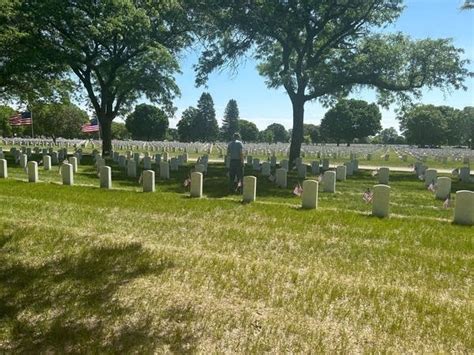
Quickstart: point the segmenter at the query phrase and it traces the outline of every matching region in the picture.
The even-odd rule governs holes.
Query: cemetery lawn
[[[391,218],[381,219],[369,216],[371,207],[362,201],[362,192],[375,184],[375,177],[362,172],[337,185],[337,194],[320,193],[318,210],[300,210],[300,199],[259,177],[257,203],[243,205],[238,195],[228,195],[223,164],[211,165],[204,189],[207,198],[190,200],[182,184],[187,172],[182,171],[170,181],[157,181],[157,193],[141,193],[136,180],[128,179],[114,166],[114,191],[99,190],[96,173],[86,159],[75,179],[80,186],[62,187],[57,170],[45,173],[40,167],[40,184],[25,183],[25,174],[18,168],[9,169],[10,179],[0,181],[0,351],[5,352],[200,352],[463,352],[474,352],[473,251],[474,228],[452,225],[452,208],[444,209],[411,173],[391,173]],[[452,191],[472,187],[454,181]],[[290,188],[298,181],[293,175],[289,177]]]

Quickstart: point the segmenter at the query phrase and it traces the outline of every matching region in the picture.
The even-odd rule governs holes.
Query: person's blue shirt
[[[228,146],[227,153],[231,160],[241,160],[243,155],[243,143],[238,140],[234,140],[228,144]]]

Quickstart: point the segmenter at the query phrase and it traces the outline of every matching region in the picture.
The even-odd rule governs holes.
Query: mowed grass
[[[362,201],[362,192],[376,183],[376,178],[362,172],[337,185],[337,194],[320,193],[318,210],[300,210],[300,199],[290,193],[297,179],[292,171],[288,189],[277,189],[265,178],[259,176],[256,203],[242,204],[240,195],[228,194],[224,164],[211,164],[204,182],[205,199],[190,199],[182,183],[191,167],[183,168],[168,181],[157,180],[157,193],[143,194],[136,179],[129,179],[113,164],[114,191],[100,190],[91,157],[85,157],[74,187],[61,186],[58,171],[40,172],[41,184],[27,184],[25,173],[10,162],[9,179],[0,181],[0,350],[8,352],[224,352],[473,352],[473,248],[474,228],[452,225],[452,208],[445,209],[413,174],[391,173],[391,218],[381,219],[370,216],[371,207]],[[454,180],[453,191],[473,188]]]

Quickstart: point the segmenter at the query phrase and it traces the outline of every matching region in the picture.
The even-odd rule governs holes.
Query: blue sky
[[[259,129],[263,129],[270,124],[276,122],[283,124],[287,129],[292,127],[292,117],[291,104],[287,95],[283,90],[268,89],[264,82],[264,78],[260,76],[255,68],[256,63],[250,59],[244,62],[235,73],[228,71],[212,74],[206,88],[195,88],[194,83],[194,74],[192,66],[197,60],[197,54],[190,51],[185,53],[181,61],[182,73],[176,79],[181,91],[181,97],[175,100],[175,105],[178,109],[175,118],[170,119],[170,127],[175,127],[181,116],[182,111],[191,106],[196,106],[199,97],[203,91],[208,91],[213,97],[219,123],[221,122],[226,104],[231,99],[237,100],[240,112],[240,117],[254,122]],[[452,38],[455,46],[465,50],[464,57],[474,62],[474,10],[461,11],[460,6],[464,3],[460,0],[405,0],[406,8],[399,19],[386,30],[390,32],[400,31],[409,35],[413,38]],[[438,90],[425,91],[421,102],[439,105],[448,105],[460,108],[474,105],[474,79],[470,78],[467,82],[468,90],[454,92],[447,96]],[[318,124],[326,111],[320,104],[313,102],[305,104],[305,123]],[[399,128],[394,112],[395,106],[388,110],[382,110],[382,124],[384,128],[392,127]],[[375,92],[367,90],[352,96],[372,103],[375,99]],[[474,72],[474,63],[470,63],[469,69]]]

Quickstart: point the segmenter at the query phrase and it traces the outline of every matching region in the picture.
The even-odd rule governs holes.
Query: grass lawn
[[[45,173],[40,166],[40,184],[26,183],[26,174],[9,160],[9,179],[0,180],[0,351],[5,352],[210,352],[474,352],[473,252],[474,228],[452,225],[453,208],[445,209],[412,173],[391,173],[391,218],[381,219],[370,216],[371,207],[362,201],[362,192],[376,183],[376,178],[362,172],[337,185],[337,194],[320,193],[318,210],[300,210],[300,199],[291,195],[291,189],[277,189],[265,178],[258,178],[257,202],[243,205],[238,195],[228,195],[224,164],[211,164],[204,182],[205,199],[189,199],[182,183],[189,169],[183,169],[167,181],[157,181],[157,193],[143,194],[136,179],[127,179],[117,166],[113,165],[114,190],[101,190],[90,157],[85,157],[75,180],[79,186],[61,186],[57,169]],[[453,180],[453,190],[474,188]],[[289,178],[290,188],[298,181],[293,174]]]

